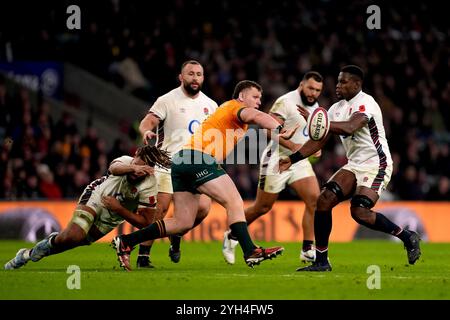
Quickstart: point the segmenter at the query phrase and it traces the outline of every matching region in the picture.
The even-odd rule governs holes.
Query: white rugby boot
[[[236,240],[229,238],[231,231],[232,230],[228,230],[224,232],[223,243],[222,251],[225,261],[229,264],[234,264],[235,262],[235,249],[239,242]]]
[[[30,259],[30,249],[22,248],[17,252],[16,256],[5,264],[4,267],[5,270],[9,270],[18,269],[25,265]]]

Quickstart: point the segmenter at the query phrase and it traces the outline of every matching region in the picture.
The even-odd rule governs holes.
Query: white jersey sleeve
[[[164,98],[163,97],[159,97],[151,107],[148,111],[156,115],[160,120],[164,120],[166,118],[167,114],[167,104]]]
[[[287,119],[291,117],[290,110],[292,109],[288,107],[289,102],[285,99],[277,99],[270,110],[270,114],[271,113],[279,117],[280,117],[285,123]]]

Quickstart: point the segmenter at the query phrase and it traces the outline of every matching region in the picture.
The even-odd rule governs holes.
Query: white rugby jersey
[[[172,90],[166,94],[158,98],[149,111],[157,116],[160,120],[157,131],[158,135],[156,145],[160,148],[166,150],[172,155],[179,151],[197,128],[210,114],[214,113],[218,106],[216,102],[211,99],[201,92],[198,97],[194,99],[184,95],[181,86]],[[158,169],[166,172],[168,171],[158,167]]]
[[[332,105],[328,111],[329,121],[348,121],[352,114],[359,112],[365,114],[368,119],[368,124],[358,130],[351,136],[340,136],[349,164],[359,167],[377,167],[383,169],[392,164],[392,160],[384,129],[382,114],[379,105],[371,96],[361,91],[354,97],[348,101],[344,99]]]
[[[94,210],[103,207],[101,200],[102,196],[113,196],[120,202],[122,206],[131,211],[134,212],[139,208],[148,207],[152,208],[156,206],[157,196],[158,191],[156,178],[152,175],[147,177],[143,180],[135,185],[131,184],[127,181],[127,175],[116,176],[111,174],[110,175],[102,177],[92,182],[86,188],[78,203],[86,204],[89,200],[89,205],[94,206]],[[114,160],[127,164],[131,164],[133,158],[129,156],[122,156]]]
[[[288,130],[293,129],[298,123],[300,126],[290,140],[291,141],[298,144],[304,144],[309,139],[307,127],[306,126],[307,122],[299,112],[297,108],[297,105],[304,107],[311,113],[319,106],[317,102],[311,106],[305,106],[302,101],[299,91],[297,89],[283,95],[276,100],[269,112],[275,114],[284,120],[284,128]],[[278,152],[269,152],[273,146],[274,142],[271,140],[263,153],[261,160],[262,163],[266,163],[270,158],[270,162],[278,162],[279,156],[285,157],[293,154],[290,150],[280,145],[279,144]]]

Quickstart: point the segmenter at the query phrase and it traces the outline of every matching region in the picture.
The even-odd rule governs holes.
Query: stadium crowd
[[[37,22],[39,32],[0,35],[2,49],[8,41],[15,60],[60,60],[74,63],[151,104],[160,95],[176,87],[180,64],[188,58],[197,59],[205,66],[205,82],[203,90],[219,104],[229,99],[234,85],[242,79],[256,80],[264,87],[263,102],[265,112],[277,97],[295,88],[304,73],[312,69],[324,75],[324,89],[319,101],[326,108],[336,101],[335,88],[338,72],[342,65],[352,63],[359,65],[366,71],[365,91],[373,95],[381,106],[395,168],[386,198],[406,200],[450,200],[450,127],[449,36],[450,30],[442,12],[428,3],[381,5],[382,23],[380,31],[366,28],[366,9],[371,1],[353,1],[351,7],[336,1],[314,1],[298,2],[282,0],[268,10],[264,2],[202,1],[165,1],[156,8],[150,1],[126,2],[118,0],[84,2],[81,7],[83,18],[81,31],[67,31],[61,15],[56,14],[56,9],[48,8],[47,18]],[[12,97],[0,81],[0,137],[4,142],[1,152],[0,199],[73,198],[78,196],[87,182],[106,173],[106,163],[117,155],[131,152],[132,148],[123,141],[117,141],[112,150],[106,150],[105,143],[91,127],[85,132],[80,132],[68,113],[60,119],[51,119],[45,98],[36,105],[31,105],[26,88]],[[327,144],[321,159],[314,166],[320,182],[325,182],[345,161],[342,146],[336,140]],[[257,191],[258,165],[226,166],[244,199],[253,199]],[[284,190],[280,199],[295,199],[294,195]],[[10,144],[5,137],[11,137],[15,143]]]

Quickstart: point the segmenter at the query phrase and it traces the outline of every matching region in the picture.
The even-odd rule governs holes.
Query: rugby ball
[[[323,139],[327,134],[329,130],[330,124],[327,111],[323,107],[318,107],[311,113],[308,119],[307,124],[308,134],[310,139],[316,141]]]

